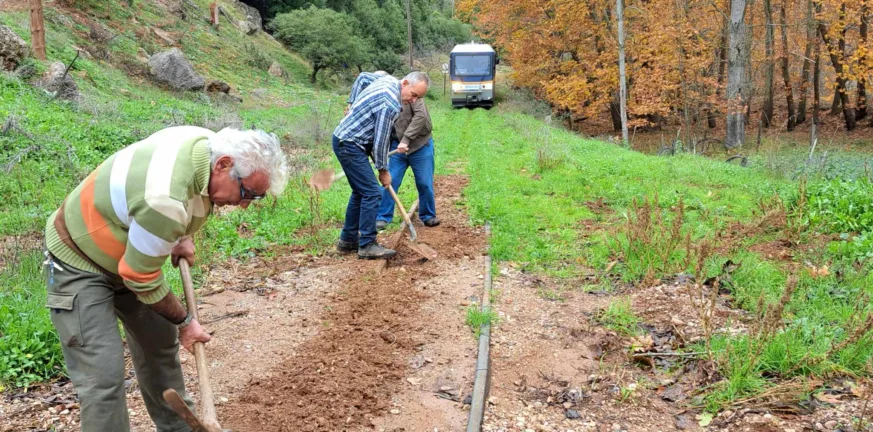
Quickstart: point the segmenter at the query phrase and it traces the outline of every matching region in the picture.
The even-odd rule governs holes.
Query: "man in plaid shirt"
[[[397,253],[393,250],[385,248],[376,242],[376,219],[381,201],[381,191],[379,184],[387,187],[392,181],[388,168],[388,158],[391,130],[401,111],[401,103],[413,103],[425,95],[429,86],[429,78],[424,72],[412,72],[399,81],[395,77],[364,73],[357,78],[349,99],[350,106],[347,113],[335,130],[333,136],[333,149],[346,175],[352,190],[346,212],[344,226],[337,245],[339,251],[345,253],[357,252],[359,258],[367,259],[389,258]],[[370,165],[370,154],[379,173],[378,183]]]

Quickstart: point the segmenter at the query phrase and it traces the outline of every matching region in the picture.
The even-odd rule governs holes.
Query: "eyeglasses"
[[[238,176],[238,181],[240,185],[240,191],[241,201],[249,200],[250,201],[262,200],[265,196],[264,194],[258,195],[244,188],[242,182],[242,178]]]

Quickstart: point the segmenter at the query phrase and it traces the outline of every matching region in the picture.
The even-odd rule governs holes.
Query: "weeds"
[[[542,298],[546,300],[553,301],[562,301],[566,300],[564,293],[559,290],[552,289],[543,287],[539,287],[537,291],[538,295]]]
[[[324,101],[317,97],[313,97],[306,105],[307,109],[306,113],[289,127],[290,138],[298,147],[308,149],[314,148],[325,144],[331,138],[333,129],[338,121],[335,117],[340,113],[340,110],[336,109],[333,100]]]
[[[695,251],[696,261],[694,269],[694,283],[688,286],[688,293],[689,299],[702,324],[704,334],[707,357],[712,360],[713,356],[711,344],[711,340],[713,333],[715,315],[721,277],[725,276],[729,277],[731,269],[728,269],[730,261],[723,266],[721,275],[712,280],[708,287],[706,283],[705,266],[713,251],[711,243],[707,241],[703,241],[696,247],[689,246],[689,251]]]
[[[545,120],[546,126],[541,129],[541,134],[542,138],[538,140],[539,144],[536,148],[536,172],[541,173],[551,170],[560,166],[565,163],[567,159],[566,155],[561,146],[552,143],[551,114]]]
[[[685,205],[681,197],[676,205],[667,211],[661,210],[658,195],[656,194],[651,202],[646,196],[640,204],[634,197],[630,210],[625,214],[625,222],[618,237],[609,243],[614,255],[620,256],[627,270],[626,275],[634,280],[642,278],[644,286],[655,278],[667,274],[681,272],[688,268],[693,257],[690,232],[682,228],[685,222]]]
[[[871,421],[866,419],[869,402],[873,393],[869,388],[866,391],[866,395],[863,406],[862,410],[859,416],[855,419],[854,424],[855,429],[860,430],[865,430],[871,423]]]
[[[623,336],[630,337],[639,335],[642,331],[639,325],[640,321],[638,317],[634,314],[630,300],[626,298],[619,298],[614,300],[604,309],[599,312],[596,319],[600,323],[606,328],[616,332]]]
[[[810,225],[830,233],[860,233],[873,231],[873,183],[865,177],[857,180],[845,180],[839,179],[810,185],[806,190],[806,197],[808,201],[808,217]]]
[[[273,60],[253,43],[251,42],[245,42],[243,49],[247,56],[246,63],[252,67],[260,71],[267,71],[272,64]]]
[[[499,320],[498,314],[490,308],[484,310],[480,310],[477,304],[472,304],[466,308],[466,315],[465,322],[471,329],[477,339],[480,335],[482,326],[487,325],[491,326],[497,324]]]
[[[624,403],[633,399],[636,393],[637,383],[631,383],[626,386],[619,386],[619,398],[618,403]]]
[[[63,370],[63,360],[58,337],[49,319],[48,309],[45,308],[45,282],[42,272],[43,257],[38,250],[25,250],[23,245],[14,240],[12,244],[5,245],[2,257],[5,268],[1,275],[5,280],[4,288],[0,288],[0,383],[8,383],[18,387],[29,387],[32,383],[52,378]]]

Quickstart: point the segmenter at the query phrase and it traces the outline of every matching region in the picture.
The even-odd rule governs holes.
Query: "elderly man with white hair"
[[[268,194],[279,195],[286,185],[287,161],[276,136],[262,131],[226,129],[216,132],[197,127],[183,126],[164,129],[113,154],[69,194],[58,210],[49,217],[45,231],[47,286],[47,306],[60,340],[68,372],[80,399],[82,432],[129,431],[129,419],[126,405],[124,349],[117,322],[122,323],[146,407],[159,432],[191,430],[162,399],[162,391],[173,388],[194,408],[186,393],[178,353],[180,344],[190,351],[194,342],[208,342],[211,337],[172,294],[161,269],[169,256],[175,266],[181,258],[193,264],[195,251],[191,236],[201,228],[215,206],[238,206],[244,208]]]
[[[333,150],[345,173],[352,190],[346,212],[343,228],[336,246],[341,253],[356,253],[360,259],[373,259],[390,258],[397,252],[377,244],[376,220],[382,198],[381,185],[387,187],[393,182],[388,167],[388,157],[391,133],[394,124],[401,111],[401,104],[414,102],[426,94],[430,82],[426,73],[413,71],[400,80],[388,75],[380,75],[364,72],[357,77],[348,101],[349,105],[346,114],[334,131]],[[368,156],[372,156],[375,167],[379,171],[378,182],[373,172]]]

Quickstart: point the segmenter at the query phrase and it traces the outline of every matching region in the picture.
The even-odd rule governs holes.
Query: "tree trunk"
[[[841,104],[840,91],[840,85],[835,84],[834,88],[834,92],[831,106],[830,111],[830,115],[837,115],[840,111]]]
[[[685,72],[685,60],[686,54],[682,37],[677,37],[678,53],[678,62],[681,86],[683,105],[683,110],[685,137],[684,141],[687,145],[691,145],[692,139],[692,130],[689,109],[689,94],[688,81]],[[676,10],[683,14],[680,19],[676,20],[683,26],[685,23],[685,19],[687,16],[687,2],[683,8],[679,4],[679,0],[677,0]]]
[[[812,0],[808,0],[807,5],[807,38],[802,69],[800,87],[800,98],[797,117],[797,123],[802,125],[806,120],[807,102],[808,96],[810,73],[812,46],[816,39],[816,36],[813,23]]]
[[[862,73],[858,78],[858,90],[857,105],[856,120],[860,120],[867,116],[867,104],[866,85],[867,73]],[[869,20],[867,0],[862,0],[862,4],[860,12],[861,17],[861,21],[859,30],[860,34],[860,47],[867,47],[868,33],[868,24]],[[866,56],[866,51],[860,50],[858,64],[865,65],[867,61]]]
[[[774,57],[774,27],[771,4],[770,0],[764,0],[763,4],[764,8],[764,15],[766,28],[765,47],[766,64],[765,67],[765,100],[762,109],[762,124],[764,128],[769,128],[773,117],[774,109],[774,72],[775,68]]]
[[[35,58],[42,60],[46,60],[45,30],[42,0],[30,0],[30,19],[32,42],[32,51]]]
[[[406,0],[407,27],[408,33],[408,42],[409,58],[409,62],[410,70],[413,70],[414,66],[413,61],[413,47],[412,28],[411,5],[411,0]]]
[[[752,61],[752,51],[754,35],[754,31],[744,31],[744,49],[743,53],[744,57],[743,61],[744,67],[744,81],[742,85],[743,99],[746,112],[744,118],[745,125],[749,125],[751,120],[751,106],[754,99],[756,91],[755,82],[755,72],[753,67],[751,67]],[[746,9],[749,14],[749,23],[748,28],[754,29],[756,25],[755,22],[755,7],[754,9],[755,0],[746,0]]]
[[[846,84],[847,80],[844,74],[842,59],[838,53],[844,52],[841,50],[837,51],[839,47],[833,47],[827,34],[827,27],[823,22],[819,22],[818,27],[819,33],[825,45],[829,52],[831,61],[836,75],[836,91],[843,109],[845,124],[848,131],[854,130],[856,125],[855,118],[855,112],[849,101]]]
[[[313,66],[313,70],[310,79],[311,79],[311,83],[314,84],[316,83],[316,78],[317,74],[320,69],[319,67]]]
[[[619,69],[620,77],[620,112],[623,144],[626,148],[629,144],[627,121],[627,88],[626,79],[625,56],[625,49],[624,44],[625,40],[624,33],[623,10],[622,0],[616,0],[616,10],[618,30]]]
[[[622,123],[620,103],[620,96],[618,92],[615,93],[612,100],[609,105],[611,118],[614,132],[618,132],[622,130]]]
[[[717,99],[721,99],[722,93],[721,89],[724,83],[726,67],[727,65],[727,53],[729,49],[727,45],[728,41],[728,34],[730,26],[729,18],[725,15],[723,30],[721,36],[721,41],[719,45],[718,62],[718,72],[716,94]],[[717,127],[716,123],[715,112],[711,109],[708,116],[708,128],[713,129]]]
[[[793,96],[793,91],[790,78],[789,67],[789,58],[786,19],[786,8],[788,4],[788,0],[784,0],[780,12],[780,24],[782,44],[782,53],[781,57],[783,78],[785,85],[788,118],[787,125],[787,131],[793,131],[796,123],[795,111]]]
[[[747,54],[746,50],[745,27],[746,0],[730,0],[731,11],[730,16],[728,66],[727,105],[727,135],[725,145],[730,148],[743,146],[745,122],[743,110],[744,96],[742,90],[742,84],[746,78],[745,63]]]
[[[814,52],[815,50],[813,81],[814,104],[813,111],[813,122],[815,126],[821,124],[820,117],[821,97],[820,84],[821,76],[820,78],[821,68],[820,43],[816,37]]]
[[[216,2],[214,2],[210,4],[210,17],[211,23],[213,27],[218,28],[219,26],[219,7]]]
[[[839,16],[839,22],[844,24],[840,33],[840,37],[838,42],[839,52],[839,59],[845,59],[846,53],[845,37],[847,29],[846,19],[845,15],[846,11],[845,0],[841,4],[841,8]],[[841,92],[846,94],[848,101],[848,90],[845,84],[846,80],[845,79],[843,84],[835,83],[834,96],[830,114],[835,115],[839,114],[841,106],[845,106],[840,95]],[[826,47],[831,54],[831,58],[833,59],[833,48],[826,42],[827,46]]]

